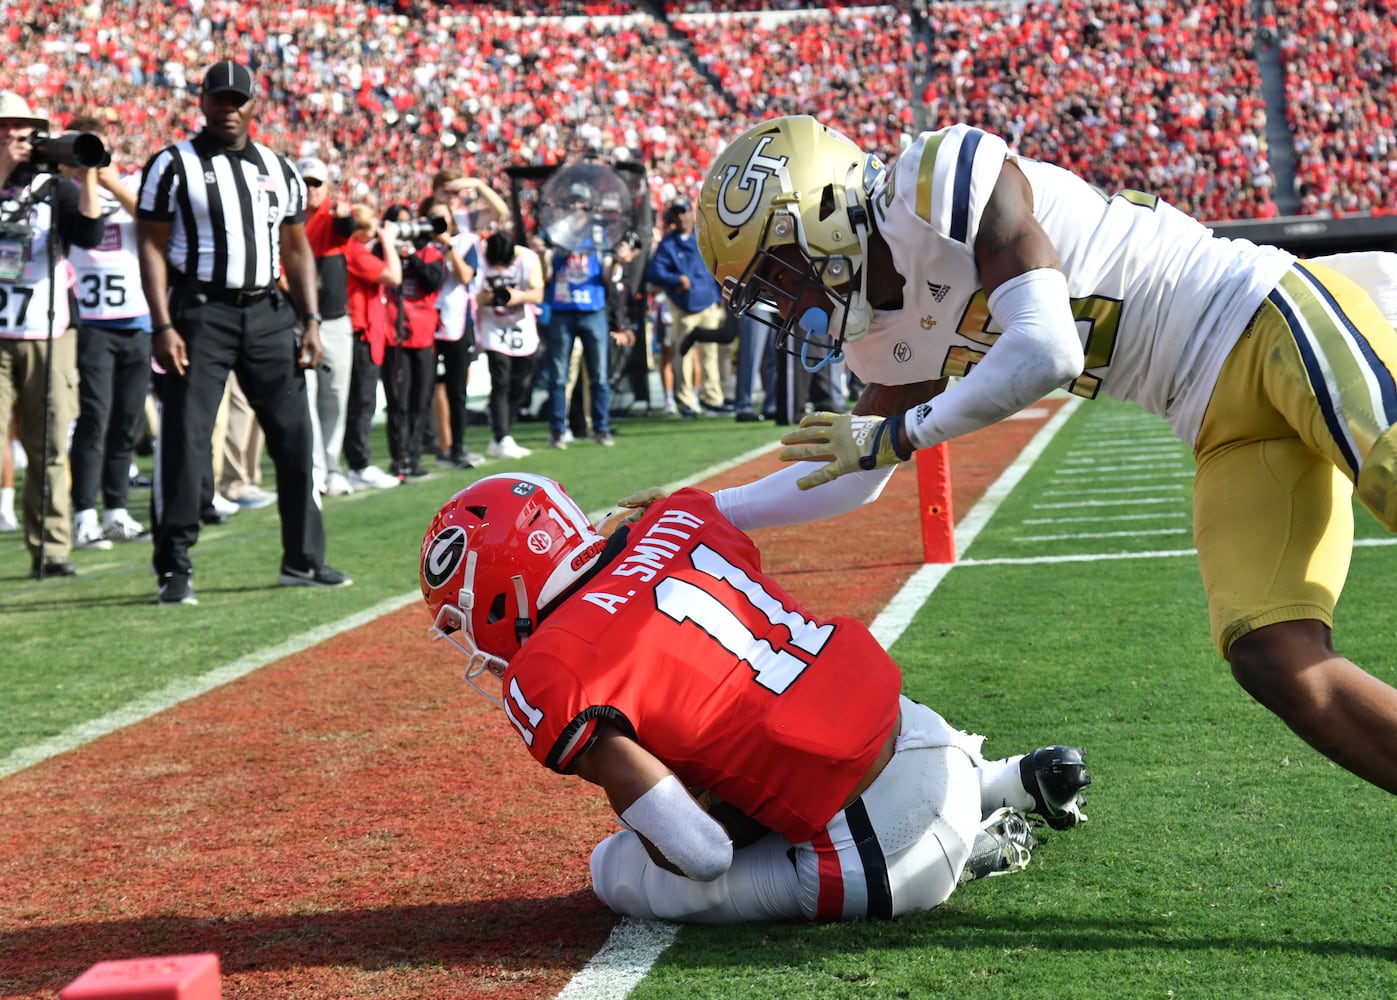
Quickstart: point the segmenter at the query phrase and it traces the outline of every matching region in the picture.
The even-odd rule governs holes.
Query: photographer
[[[0,98],[0,416],[17,412],[21,440],[29,458],[22,499],[24,529],[34,578],[73,575],[77,570],[68,560],[72,542],[67,434],[78,412],[76,334],[68,334],[74,316],[71,298],[72,270],[66,260],[57,262],[68,246],[97,247],[103,236],[96,164],[76,171],[76,186],[60,179],[52,148],[32,142],[36,131],[47,132],[49,120],[32,113],[23,98],[5,91]],[[4,449],[9,450],[8,419],[0,419],[5,430]]]
[[[507,232],[495,230],[485,240],[484,285],[477,296],[479,336],[482,348],[486,351],[491,385],[489,408],[493,440],[487,448],[487,456],[494,458],[523,458],[531,452],[515,442],[511,433],[515,415],[528,401],[535,354],[540,347],[535,314],[544,297],[544,277],[540,258],[531,248],[516,245]]]
[[[395,205],[386,212],[383,227],[386,231],[391,224],[398,241],[395,248],[384,247],[384,253],[396,252],[401,260],[402,284],[387,289],[383,322],[385,326],[382,377],[387,406],[387,434],[392,466],[390,470],[401,481],[428,475],[421,463],[423,426],[429,414],[435,383],[435,337],[439,321],[435,303],[446,276],[445,252],[451,241],[445,220],[415,219],[407,206]]]
[[[97,249],[73,248],[68,255],[75,272],[78,319],[79,416],[73,430],[70,457],[75,549],[109,549],[113,542],[130,542],[145,536],[145,527],[127,512],[131,466],[136,440],[145,418],[145,405],[151,382],[151,325],[148,306],[142,292],[134,219],[139,170],[123,171],[110,160],[97,171],[104,235]],[[69,128],[98,136],[112,144],[107,123],[94,115],[74,118]],[[96,507],[100,492],[104,510],[100,524]],[[76,167],[63,166],[64,175],[75,176]]]

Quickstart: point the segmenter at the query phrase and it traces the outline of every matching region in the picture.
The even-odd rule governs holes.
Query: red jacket
[[[356,335],[370,344],[373,363],[382,364],[386,331],[384,312],[385,287],[378,282],[386,266],[385,262],[371,251],[365,243],[352,238],[344,246],[348,275],[349,316]]]
[[[385,324],[384,341],[389,346],[419,349],[434,347],[439,318],[436,308],[437,295],[445,278],[444,256],[436,243],[429,243],[403,262],[403,282],[398,288],[386,289],[384,315]]]

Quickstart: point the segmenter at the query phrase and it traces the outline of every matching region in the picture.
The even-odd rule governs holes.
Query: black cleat
[[[1085,767],[1084,751],[1081,747],[1051,746],[1038,749],[1024,756],[1020,763],[1020,776],[1025,789],[1035,798],[1033,811],[1055,830],[1069,829],[1088,819],[1080,810],[1086,802],[1080,791],[1089,786],[1092,780]]]

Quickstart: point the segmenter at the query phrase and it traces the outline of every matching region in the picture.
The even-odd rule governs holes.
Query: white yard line
[[[421,598],[419,591],[386,600],[346,618],[320,626],[198,676],[175,680],[165,686],[142,695],[105,716],[82,722],[46,740],[16,749],[0,761],[0,779],[145,719],[175,705],[242,677],[264,666],[300,652],[314,645],[391,613]]]

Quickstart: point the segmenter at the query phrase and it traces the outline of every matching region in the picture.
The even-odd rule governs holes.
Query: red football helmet
[[[554,600],[595,562],[606,542],[557,481],[525,472],[487,476],[460,491],[439,510],[426,531],[421,551],[420,580],[424,598],[434,617],[431,639],[446,639],[471,658],[465,678],[481,693],[497,703],[501,699],[475,682],[486,671],[501,679],[509,660],[535,628],[538,610]]]

